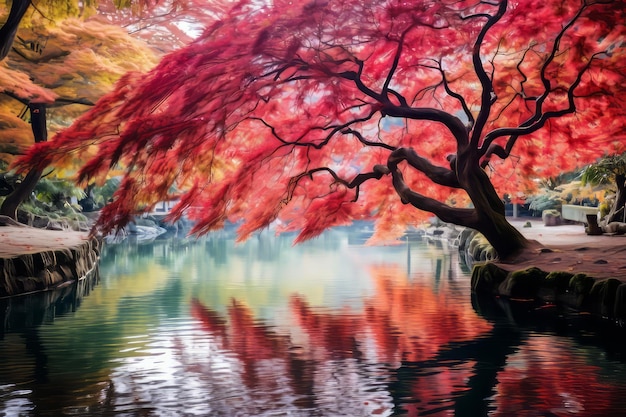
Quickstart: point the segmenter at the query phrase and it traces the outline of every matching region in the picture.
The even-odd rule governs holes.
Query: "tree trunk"
[[[462,159],[457,157],[457,173],[459,181],[468,194],[473,203],[476,215],[475,224],[472,228],[483,234],[496,251],[502,261],[513,257],[531,244],[516,227],[510,224],[506,218],[504,202],[497,193],[488,176],[471,155]]]
[[[30,0],[12,0],[11,9],[7,19],[0,29],[0,60],[4,59],[8,54],[11,49],[19,25],[23,17],[31,3]]]
[[[442,170],[429,164],[424,164],[421,159],[405,149],[400,149],[393,152],[389,158],[387,166],[392,176],[393,186],[404,204],[410,204],[418,209],[433,213],[442,221],[470,228],[482,233],[496,251],[501,260],[505,260],[513,257],[524,249],[530,246],[530,242],[512,225],[506,219],[504,202],[498,195],[485,171],[481,168],[476,157],[467,148],[464,154],[459,153],[450,166],[455,178],[451,179],[449,175],[440,175]],[[473,208],[462,208],[452,207],[438,200],[427,197],[413,190],[405,183],[402,172],[398,167],[398,162],[411,159],[409,164],[440,184],[464,189],[468,194],[474,206]]]
[[[522,234],[518,229],[511,225],[503,214],[492,211],[491,213],[485,215],[481,215],[478,224],[475,228],[478,232],[482,233],[494,248],[501,260],[506,260],[512,258],[530,245],[530,243]]]
[[[16,186],[15,190],[8,195],[0,207],[0,215],[8,216],[12,219],[17,221],[17,210],[20,204],[26,200],[30,195],[38,182],[42,174],[42,170],[30,170],[21,183]],[[31,117],[31,125],[35,140],[35,143],[47,141],[46,112],[46,105],[39,103],[31,103],[29,106]]]

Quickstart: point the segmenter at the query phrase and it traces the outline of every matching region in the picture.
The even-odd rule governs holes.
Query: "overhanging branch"
[[[260,117],[250,117],[249,120],[255,120],[260,122],[268,128],[269,128],[275,138],[284,145],[306,147],[320,149],[327,145],[334,135],[347,129],[352,133],[353,132],[349,127],[355,124],[370,120],[377,112],[377,109],[363,117],[354,119],[342,124],[322,127],[323,126],[312,128],[303,134],[292,140],[287,140],[280,135],[275,127]],[[315,143],[303,141],[310,130],[331,130],[321,141]],[[379,144],[379,146],[387,146],[389,145]]]
[[[485,137],[483,146],[480,150],[480,154],[486,159],[482,161],[486,165],[486,161],[494,154],[504,159],[508,156],[519,136],[531,134],[542,128],[548,120],[561,117],[576,112],[575,97],[575,90],[581,82],[583,77],[597,56],[601,55],[605,52],[600,52],[593,55],[586,64],[579,72],[576,79],[572,83],[567,91],[568,107],[558,110],[540,113],[541,106],[537,106],[538,112],[518,127],[511,127],[496,129],[488,133]],[[510,136],[505,147],[493,144],[494,140],[506,136]]]
[[[563,27],[555,38],[550,51],[540,70],[540,78],[544,87],[543,93],[535,98],[525,97],[523,90],[523,83],[528,79],[520,67],[527,54],[533,47],[526,50],[517,66],[518,72],[523,76],[521,96],[527,101],[535,101],[535,110],[532,116],[517,127],[512,127],[496,129],[485,136],[482,146],[479,152],[482,157],[481,165],[485,168],[493,154],[505,160],[509,155],[514,145],[519,136],[531,134],[542,128],[549,119],[561,117],[576,112],[575,97],[575,90],[582,80],[583,76],[588,70],[595,59],[607,51],[598,52],[592,55],[586,64],[579,71],[576,78],[567,90],[568,107],[556,111],[544,112],[542,107],[551,93],[555,92],[547,75],[548,66],[553,62],[559,51],[561,42],[567,31],[573,27],[589,4],[583,3],[575,15]],[[510,136],[505,146],[497,145],[493,143],[498,137]]]
[[[441,74],[443,86],[447,94],[459,101],[464,113],[468,119],[468,129],[472,129],[474,125],[475,121],[474,117],[470,110],[464,97],[450,88],[446,75],[441,65],[441,62],[433,60],[435,63],[435,65],[424,65],[424,67],[436,70]]]
[[[295,176],[290,179],[287,189],[287,194],[283,202],[284,203],[290,201],[297,186],[302,179],[307,178],[313,179],[313,174],[320,172],[326,172],[332,176],[334,180],[333,183],[342,185],[349,189],[355,189],[355,198],[351,201],[355,202],[359,199],[360,186],[365,182],[373,179],[377,180],[381,179],[384,175],[388,175],[389,171],[387,167],[383,165],[375,165],[371,172],[357,174],[353,180],[349,181],[341,177],[332,169],[328,167],[321,167],[310,169]]]
[[[477,149],[481,137],[483,129],[489,117],[494,98],[493,88],[491,79],[484,69],[480,55],[480,49],[485,38],[490,29],[504,16],[508,4],[507,0],[502,0],[499,5],[497,12],[493,15],[487,15],[488,20],[481,30],[474,44],[472,55],[472,59],[474,70],[478,78],[482,88],[481,99],[481,105],[479,113],[476,120],[470,141],[472,147]]]

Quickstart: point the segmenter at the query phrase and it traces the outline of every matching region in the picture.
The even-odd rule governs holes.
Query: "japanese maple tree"
[[[297,241],[313,237],[326,228],[360,219],[376,219],[375,239],[398,237],[428,211],[442,220],[479,230],[505,258],[528,245],[524,237],[506,221],[501,194],[532,190],[534,178],[567,170],[624,148],[624,68],[625,2],[621,0],[506,1],[424,0],[383,1],[365,0],[316,0],[306,3],[279,0],[268,2],[244,1],[206,4],[218,19],[193,43],[168,55],[148,74],[129,73],[93,109],[49,143],[38,145],[22,160],[22,166],[60,164],[90,146],[99,153],[83,165],[78,181],[102,177],[111,167],[123,166],[126,174],[114,201],[104,209],[98,225],[106,232],[167,197],[172,185],[185,191],[171,218],[187,213],[197,221],[193,232],[203,233],[223,226],[226,221],[240,222],[240,239],[274,222],[282,230],[300,230]]]

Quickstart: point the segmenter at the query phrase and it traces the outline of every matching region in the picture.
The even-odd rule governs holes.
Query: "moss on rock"
[[[618,287],[621,285],[621,281],[614,278],[608,278],[610,279],[601,280],[594,283],[587,298],[585,299],[584,304],[587,309],[594,313],[599,314],[604,317],[614,317],[616,295]]]
[[[616,292],[614,310],[615,318],[621,321],[626,321],[626,283],[622,283],[617,287]]]
[[[554,289],[558,293],[563,293],[568,290],[570,281],[574,274],[568,272],[562,271],[554,271],[549,273],[545,278],[545,285],[547,288]]]
[[[475,264],[472,271],[471,284],[472,291],[479,293],[489,293],[496,294],[499,286],[506,278],[509,272],[503,270],[493,263],[485,263],[483,264]]]
[[[471,256],[472,260],[476,262],[480,262],[489,261],[497,259],[497,253],[493,247],[489,242],[483,235],[479,233],[475,233],[471,238],[467,246],[467,253]]]
[[[536,267],[531,267],[527,269],[512,272],[504,282],[500,286],[499,290],[500,294],[513,298],[521,298],[525,299],[536,298],[540,288],[544,286],[548,273]]]
[[[569,290],[578,295],[588,295],[595,282],[594,278],[590,277],[583,273],[578,273],[573,276],[570,280],[569,285]]]

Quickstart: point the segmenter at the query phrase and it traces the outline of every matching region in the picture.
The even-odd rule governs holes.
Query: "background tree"
[[[183,29],[201,25],[210,17],[198,5],[194,0],[115,0],[75,2],[70,0],[49,0],[43,1],[19,0],[6,1],[5,11],[0,5],[0,15],[5,16],[0,27],[0,60],[4,59],[10,51],[16,38],[18,27],[31,27],[31,20],[34,15],[36,21],[42,18],[50,25],[70,17],[99,20],[98,17],[103,17],[100,23],[114,24],[119,26],[130,27],[129,31],[136,32],[141,31],[146,40],[155,44],[162,43],[166,50],[170,50],[192,39]],[[28,45],[35,50],[41,45],[37,40],[28,40]]]
[[[8,13],[6,19],[0,28],[0,60],[4,59],[9,52],[15,38],[19,25],[31,3],[30,0],[13,0]]]
[[[7,81],[14,74],[20,75],[9,82],[1,84],[0,106],[1,118],[11,127],[0,134],[1,158],[9,163],[14,156],[23,153],[27,147],[35,143],[47,140],[48,132],[54,133],[61,127],[66,127],[106,92],[110,91],[114,82],[124,73],[131,70],[147,70],[156,64],[156,55],[142,42],[133,39],[119,26],[94,22],[87,22],[77,19],[66,19],[50,26],[45,19],[30,19],[29,24],[17,31],[16,39],[0,70],[0,79],[4,74]],[[29,197],[43,173],[43,168],[30,170],[20,181],[14,183],[15,187],[6,197],[0,207],[0,214],[16,220],[18,206]]]
[[[48,131],[53,135],[60,127],[66,127],[106,92],[110,91],[114,82],[124,73],[130,71],[146,71],[156,63],[157,54],[172,50],[192,40],[191,35],[177,27],[192,28],[208,18],[190,1],[150,1],[83,3],[77,6],[64,0],[47,2],[43,4],[15,0],[11,4],[1,29],[0,44],[3,52],[1,58],[6,58],[0,67],[0,87],[4,94],[0,96],[0,121],[4,128],[0,133],[0,159],[8,163],[34,142],[29,123],[40,116],[31,117],[29,108],[36,103],[39,111],[47,111],[47,117],[43,117],[44,124],[38,128],[39,138],[35,137],[36,142],[45,140]],[[3,200],[0,213],[15,218],[17,207],[31,192],[42,172],[39,168],[18,181],[4,181],[6,192],[13,192]],[[78,155],[77,162],[81,161],[86,155]]]
[[[376,239],[396,237],[429,212],[446,221],[480,230],[503,258],[513,254],[528,244],[522,235],[506,221],[501,195],[532,188],[534,176],[550,176],[624,148],[624,40],[625,5],[622,0],[552,2],[525,0],[510,4],[506,1],[376,1],[370,0],[291,2],[278,0],[270,4],[213,2],[209,6],[218,18],[195,42],[169,55],[149,74],[127,73],[112,92],[51,143],[36,146],[22,162],[22,167],[66,163],[73,153],[94,145],[98,156],[85,164],[78,175],[80,182],[105,175],[112,166],[123,166],[126,173],[114,201],[104,209],[99,225],[106,231],[131,219],[138,211],[150,209],[173,185],[188,190],[175,210],[174,218],[186,211],[198,220],[193,231],[201,233],[223,226],[225,221],[240,222],[240,239],[277,220],[281,230],[301,230],[296,242],[316,235],[326,228],[359,219],[376,219]]]

